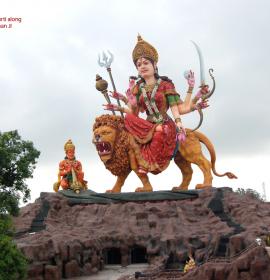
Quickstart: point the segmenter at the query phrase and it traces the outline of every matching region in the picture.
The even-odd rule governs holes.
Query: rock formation
[[[181,200],[154,200],[127,201],[117,199],[111,194],[111,202],[106,204],[89,202],[82,200],[72,199],[60,193],[42,193],[37,201],[22,208],[19,217],[14,219],[16,230],[16,243],[29,260],[28,279],[37,280],[53,280],[97,273],[107,264],[115,264],[119,263],[126,267],[129,263],[149,262],[149,270],[137,273],[136,278],[149,275],[153,279],[168,279],[177,273],[180,279],[261,279],[266,280],[270,272],[270,259],[263,246],[258,246],[254,243],[256,238],[263,238],[270,232],[270,203],[263,202],[248,195],[242,195],[235,193],[229,188],[212,188],[206,190],[198,191],[197,197],[192,197]],[[181,271],[189,258],[187,254],[192,254],[198,267],[184,275]],[[241,254],[246,248],[250,249]],[[110,197],[104,194],[105,199]]]

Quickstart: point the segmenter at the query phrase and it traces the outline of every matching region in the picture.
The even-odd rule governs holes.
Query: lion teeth
[[[111,148],[109,143],[103,142],[99,143],[97,143],[96,146],[99,153],[99,154],[104,155],[102,154],[107,154],[111,152]]]

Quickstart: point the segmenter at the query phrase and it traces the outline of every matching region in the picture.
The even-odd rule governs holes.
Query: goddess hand
[[[200,89],[195,96],[196,100],[199,100],[202,96],[202,90]]]
[[[204,109],[210,106],[208,103],[208,100],[203,100],[195,104],[193,103],[191,106],[191,111],[199,110],[200,109]]]
[[[204,95],[208,93],[209,93],[209,86],[208,85],[204,85],[201,89],[202,95]]]
[[[187,73],[186,77],[189,87],[192,87],[193,88],[195,84],[195,82],[194,71],[193,73],[191,69],[188,74]]]
[[[186,132],[184,127],[182,123],[180,122],[179,121],[176,125],[178,130],[177,134],[176,138],[177,136],[178,141],[183,142],[185,141],[186,137]]]
[[[104,110],[115,111],[120,111],[120,109],[118,105],[112,104],[103,104],[104,108]]]
[[[208,107],[209,107],[208,100],[204,100],[200,102],[195,105],[195,106],[197,110],[200,109],[204,109]]]
[[[126,94],[129,104],[135,107],[136,107],[137,103],[136,97],[130,92],[130,89],[128,89],[126,93]]]
[[[135,84],[136,80],[132,78],[130,78],[129,81],[129,89],[131,89]]]
[[[207,85],[205,85],[197,92],[196,97],[198,99],[199,99],[205,95],[205,94],[209,93],[209,86]]]
[[[115,92],[111,91],[110,92],[111,94],[109,96],[115,99],[117,99],[124,100],[125,96],[123,94],[113,91]]]

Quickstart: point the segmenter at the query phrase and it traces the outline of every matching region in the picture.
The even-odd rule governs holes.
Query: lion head
[[[93,128],[93,141],[92,141],[95,145],[101,160],[102,160],[108,170],[109,169],[116,176],[130,171],[128,155],[129,146],[128,142],[128,135],[124,127],[124,122],[122,116],[106,115],[102,115],[96,118]]]

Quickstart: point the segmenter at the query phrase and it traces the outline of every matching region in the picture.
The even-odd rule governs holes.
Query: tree
[[[15,243],[13,242],[12,237],[13,233],[11,220],[9,215],[5,214],[0,214],[0,280],[12,280],[25,279],[27,266],[27,261],[23,254],[18,249]]]
[[[12,238],[14,234],[11,221],[10,215],[17,215],[19,212],[19,201],[21,197],[25,203],[30,197],[30,191],[25,182],[26,178],[31,178],[35,167],[36,161],[40,154],[40,152],[35,149],[32,142],[22,140],[16,129],[15,131],[0,133],[0,280],[11,280],[24,279],[26,275],[27,260],[18,249]]]
[[[30,191],[25,182],[26,178],[32,178],[32,174],[35,168],[36,160],[41,153],[35,149],[32,142],[22,140],[17,131],[17,130],[7,132],[0,133],[0,213],[9,213],[13,215],[17,215],[19,210],[19,201],[21,197],[25,203],[30,197]]]
[[[261,201],[264,201],[264,199],[262,195],[258,192],[255,190],[249,188],[247,189],[239,188],[235,191],[241,195],[245,195],[247,194],[251,196],[251,197]]]

